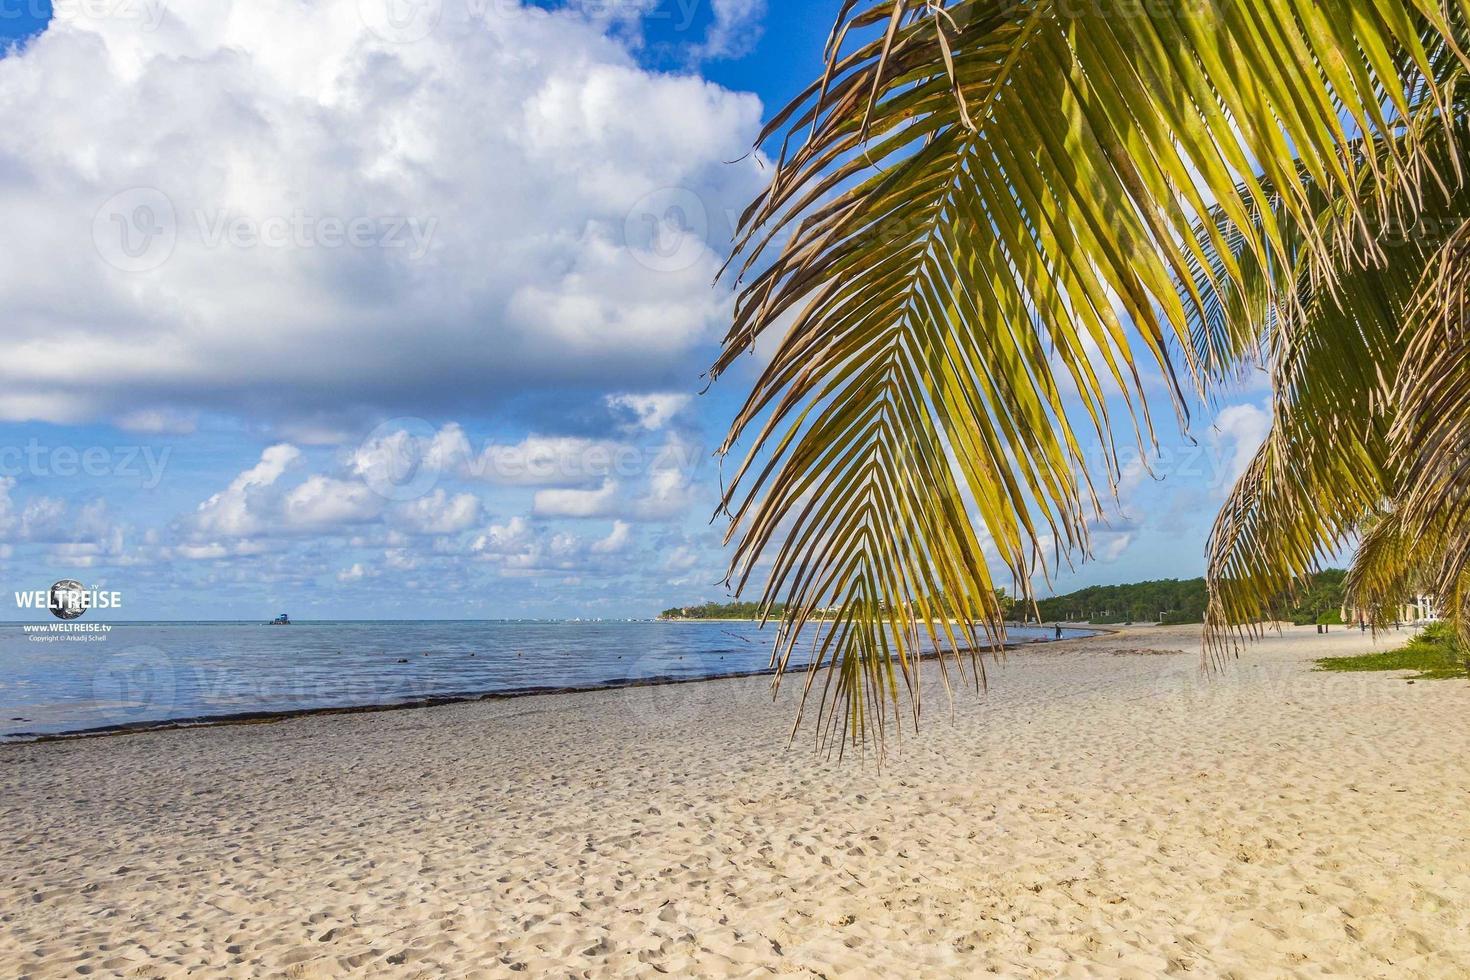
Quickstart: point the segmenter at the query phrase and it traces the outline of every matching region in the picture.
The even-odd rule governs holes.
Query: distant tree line
[[[658,618],[674,620],[705,620],[718,619],[741,620],[756,620],[760,618],[760,603],[751,601],[722,603],[708,602],[702,604],[665,609]],[[771,619],[779,619],[783,610],[783,606],[778,605],[772,608]]]
[[[1113,624],[1131,622],[1161,622],[1165,624],[1190,624],[1203,622],[1208,599],[1205,578],[1186,579],[1167,579],[1120,585],[1088,587],[1066,595],[1039,600],[1036,607],[1042,622],[1085,621],[1100,624]],[[1282,596],[1273,605],[1273,618],[1301,625],[1341,622],[1344,570],[1328,569],[1318,574],[1292,597]],[[1018,603],[1012,603],[1013,619],[1034,618],[1035,614]]]
[[[1009,621],[1035,620],[1038,614],[1042,622],[1086,621],[1097,624],[1118,624],[1132,622],[1161,622],[1168,625],[1203,623],[1208,598],[1204,577],[1186,580],[1164,579],[1130,584],[1088,587],[1065,595],[1038,600],[1035,610],[999,590],[997,597]],[[1318,574],[1293,597],[1283,597],[1274,605],[1273,618],[1303,625],[1319,623],[1341,623],[1344,571],[1330,568]],[[666,609],[659,618],[671,620],[757,620],[761,614],[758,602],[707,603]],[[771,609],[771,618],[779,621],[784,607],[777,605]]]

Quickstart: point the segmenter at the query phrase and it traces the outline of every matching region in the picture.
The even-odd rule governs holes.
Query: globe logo
[[[77,619],[84,615],[87,609],[86,589],[79,581],[67,579],[58,581],[50,587],[48,608],[57,618],[68,621]]]

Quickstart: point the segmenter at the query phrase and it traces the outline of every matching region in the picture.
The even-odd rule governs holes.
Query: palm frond
[[[1361,219],[1363,181],[1381,172],[1416,173],[1412,76],[1432,76],[1434,50],[1420,36],[1442,13],[1429,0],[1344,0],[1065,5],[1044,0],[888,0],[859,11],[844,3],[823,76],[774,119],[762,140],[782,138],[773,182],[743,215],[735,253],[742,284],[717,376],[777,323],[791,323],[731,427],[724,454],[749,441],[724,501],[737,544],[730,574],[737,592],[770,560],[762,603],[786,602],[774,663],[782,668],[818,610],[841,610],[814,642],[813,671],[830,666],[819,733],[856,740],[900,716],[901,691],[914,691],[922,652],[939,646],[964,670],[961,653],[1002,636],[990,561],[1006,569],[1022,597],[1065,553],[1087,550],[1087,524],[1102,512],[1094,480],[1117,480],[1114,421],[1132,423],[1132,440],[1146,447],[1152,438],[1147,372],[1157,375],[1181,420],[1186,399],[1169,350],[1185,351],[1187,378],[1206,376],[1190,342],[1192,322],[1205,322],[1204,295],[1274,286],[1240,271],[1240,255],[1266,268],[1271,253],[1327,256],[1315,195],[1340,200],[1346,228]],[[1403,132],[1393,141],[1360,152],[1364,133]],[[1220,218],[1201,242],[1192,231],[1211,208]],[[1094,439],[1105,450],[1101,467],[1089,468],[1085,444]],[[1278,206],[1252,209],[1270,187]],[[1339,250],[1362,237],[1342,234]]]
[[[1297,591],[1327,560],[1351,542],[1365,520],[1389,511],[1403,481],[1402,465],[1390,448],[1390,431],[1398,409],[1393,387],[1402,376],[1405,315],[1418,303],[1416,285],[1470,207],[1470,193],[1461,185],[1445,194],[1435,188],[1407,205],[1405,184],[1391,180],[1380,190],[1370,190],[1375,215],[1387,216],[1388,226],[1369,220],[1374,252],[1342,255],[1330,290],[1315,290],[1305,277],[1294,282],[1298,295],[1288,309],[1266,308],[1259,302],[1243,310],[1264,334],[1261,340],[1271,373],[1273,422],[1268,438],[1230,495],[1217,519],[1207,551],[1211,600],[1207,618],[1207,640],[1212,653],[1224,653],[1232,635],[1250,635],[1277,597]],[[1366,560],[1376,567],[1360,580],[1387,583],[1381,566],[1387,556],[1399,553],[1396,518],[1384,526]],[[1465,143],[1449,134],[1437,134],[1428,153],[1437,168],[1447,171],[1464,164]],[[1323,199],[1322,225],[1343,221],[1337,202]],[[1207,326],[1205,343],[1221,345],[1210,337],[1224,329]],[[1291,256],[1275,268],[1295,268]],[[1377,592],[1365,605],[1384,601]]]
[[[1460,584],[1470,578],[1470,216],[1461,215],[1466,221],[1451,234],[1426,266],[1404,318],[1405,357],[1395,385],[1394,398],[1397,416],[1392,435],[1393,460],[1403,473],[1398,505],[1405,536],[1434,544],[1438,559],[1433,576],[1433,589],[1446,598],[1460,593]]]

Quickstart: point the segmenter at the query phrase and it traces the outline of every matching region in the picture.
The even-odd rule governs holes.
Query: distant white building
[[[1398,610],[1397,621],[1410,624],[1435,622],[1443,618],[1434,596],[1416,594],[1407,601],[1401,604]],[[1371,622],[1373,617],[1368,611],[1345,605],[1342,610],[1342,617],[1345,623],[1350,625],[1365,621]]]
[[[1401,607],[1401,620],[1412,623],[1437,621],[1442,618],[1439,608],[1433,597],[1422,595],[1417,595]]]

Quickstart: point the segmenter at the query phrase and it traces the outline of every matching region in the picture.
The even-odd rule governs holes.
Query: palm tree
[[[1221,639],[1233,627],[1249,631],[1265,596],[1294,589],[1354,535],[1362,538],[1347,586],[1352,604],[1388,620],[1404,595],[1426,588],[1446,596],[1456,593],[1464,558],[1445,566],[1453,549],[1464,550],[1465,526],[1449,494],[1464,483],[1455,448],[1470,405],[1456,402],[1456,380],[1465,352],[1465,281],[1470,272],[1470,190],[1456,178],[1445,184],[1390,176],[1367,185],[1375,206],[1365,217],[1369,229],[1363,247],[1330,250],[1331,274],[1319,283],[1290,278],[1291,261],[1279,262],[1275,274],[1290,294],[1290,309],[1247,298],[1239,322],[1259,325],[1259,332],[1242,336],[1272,373],[1273,429],[1228,500],[1209,543],[1212,638]],[[1450,128],[1436,130],[1425,143],[1433,174],[1457,175],[1470,165],[1470,107],[1461,99]],[[1338,221],[1340,201],[1327,197],[1321,210],[1324,227]],[[1242,360],[1233,350],[1222,359],[1228,363]]]
[[[1468,0],[1188,0],[1158,4],[1121,0],[884,0],[864,9],[843,2],[821,77],[772,120],[761,142],[780,141],[771,184],[743,215],[733,260],[740,282],[733,325],[713,373],[716,377],[765,337],[773,348],[721,451],[744,455],[726,489],[736,593],[763,572],[762,606],[785,602],[773,660],[784,671],[801,636],[812,635],[807,695],[825,673],[816,728],[823,738],[861,740],[901,720],[904,689],[917,722],[921,652],[937,646],[942,669],[984,683],[983,661],[963,656],[1004,633],[990,559],[1005,568],[1020,599],[1031,600],[1031,581],[1088,549],[1089,531],[1103,516],[1102,485],[1117,490],[1120,428],[1142,449],[1154,447],[1154,409],[1165,403],[1187,425],[1191,391],[1206,395],[1252,359],[1267,365],[1279,385],[1274,435],[1233,498],[1211,544],[1214,627],[1226,630],[1309,572],[1324,549],[1390,500],[1397,476],[1386,447],[1425,435],[1377,418],[1383,387],[1404,374],[1431,381],[1400,394],[1441,403],[1461,395],[1452,364],[1402,349],[1403,370],[1381,379],[1373,371],[1410,311],[1443,310],[1443,332],[1464,332],[1448,304],[1464,269],[1457,225],[1390,256],[1377,240],[1387,226],[1449,215],[1460,198],[1463,38]],[[1264,506],[1288,509],[1289,525],[1260,527]],[[1440,269],[1441,293],[1411,286],[1430,270]],[[1379,333],[1357,328],[1364,295]],[[1259,561],[1264,550],[1286,543],[1290,559]],[[1096,464],[1083,446],[1094,438],[1104,449]],[[1318,401],[1336,413],[1314,428]]]

